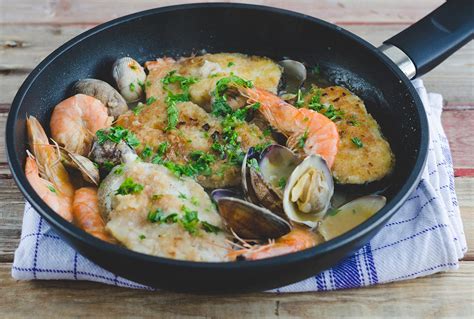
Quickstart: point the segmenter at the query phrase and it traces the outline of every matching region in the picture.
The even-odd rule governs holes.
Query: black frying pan
[[[61,236],[65,240],[82,254],[99,265],[119,275],[141,283],[160,288],[183,291],[252,291],[273,288],[304,279],[332,266],[367,243],[397,210],[418,183],[427,156],[428,134],[427,118],[421,102],[408,78],[424,74],[473,37],[472,1],[450,1],[416,24],[387,41],[383,49],[389,57],[365,41],[335,25],[301,14],[267,7],[237,4],[198,4],[168,7],[145,11],[111,21],[82,34],[57,49],[35,68],[21,87],[13,102],[7,123],[6,136],[8,159],[13,176],[24,196]],[[322,72],[333,83],[347,87],[365,101],[369,111],[377,120],[393,148],[397,162],[391,185],[385,193],[388,199],[387,205],[369,220],[342,236],[316,247],[296,253],[264,260],[227,263],[199,263],[173,260],[145,255],[100,241],[62,219],[41,200],[29,184],[23,172],[23,167],[27,145],[25,123],[26,114],[34,115],[47,127],[52,109],[58,102],[71,95],[71,86],[78,79],[92,77],[110,81],[111,65],[116,58],[129,55],[142,62],[164,55],[172,56],[189,55],[204,49],[208,52],[237,52],[267,56],[277,59],[287,57],[313,65],[319,64]],[[402,70],[391,59],[401,64]]]

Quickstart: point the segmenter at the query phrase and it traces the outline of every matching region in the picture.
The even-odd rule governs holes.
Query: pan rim
[[[55,50],[39,63],[25,80],[19,89],[11,105],[6,124],[6,146],[7,160],[14,180],[25,198],[38,213],[49,223],[67,236],[60,236],[68,242],[67,235],[87,246],[94,246],[99,250],[106,251],[131,259],[167,265],[179,268],[189,268],[231,270],[241,270],[246,271],[279,264],[287,264],[312,259],[338,249],[360,239],[385,222],[398,210],[415,188],[420,180],[426,163],[429,137],[428,124],[426,113],[420,98],[410,81],[395,64],[375,47],[365,40],[338,26],[308,15],[288,10],[259,5],[235,3],[197,3],[162,7],[142,11],[121,17],[99,25],[78,35]],[[374,58],[381,60],[408,90],[415,104],[420,126],[420,143],[414,167],[404,183],[385,207],[363,223],[343,235],[314,247],[301,251],[285,255],[254,261],[230,262],[198,262],[172,259],[144,254],[104,242],[96,238],[63,219],[44,203],[29,184],[23,172],[23,165],[16,156],[15,149],[15,129],[21,104],[29,89],[36,79],[54,60],[86,38],[115,26],[147,16],[173,11],[195,9],[202,8],[234,8],[261,11],[290,16],[300,19],[308,20],[341,33],[362,45],[368,50],[372,52]]]

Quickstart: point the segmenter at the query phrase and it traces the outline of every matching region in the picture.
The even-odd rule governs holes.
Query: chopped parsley
[[[115,126],[107,129],[101,129],[96,132],[97,140],[99,144],[102,144],[109,140],[115,143],[119,143],[123,140],[129,145],[134,148],[141,144],[138,139],[134,133],[120,126]]]
[[[49,185],[47,187],[51,192],[56,193],[56,190],[53,186]]]
[[[356,137],[352,137],[354,138],[351,138],[352,143],[358,148],[362,148],[363,146],[363,144],[360,138]]]
[[[258,144],[254,146],[253,145],[254,150],[258,153],[260,153],[273,143],[269,142],[266,142],[264,143]]]
[[[232,113],[232,109],[227,102],[227,95],[224,93],[230,88],[228,87],[232,84],[249,88],[253,87],[253,83],[251,81],[247,81],[231,73],[229,77],[224,77],[217,81],[215,91],[214,89],[213,96],[214,100],[212,106],[212,114],[215,116],[224,116],[228,114]]]
[[[297,144],[299,148],[304,148],[306,140],[307,140],[308,136],[308,131],[304,131],[306,132],[299,138],[298,143],[299,144]]]
[[[165,100],[167,107],[168,123],[166,129],[167,130],[175,129],[178,122],[179,112],[176,106],[177,103],[181,102],[185,102],[190,100],[189,91],[189,87],[193,84],[197,82],[197,79],[193,77],[189,77],[189,78],[176,74],[177,70],[175,70],[168,73],[162,80],[163,88],[168,94]],[[168,85],[178,83],[182,93],[173,93]]]
[[[178,220],[178,215],[177,213],[173,213],[166,215],[165,215],[164,211],[160,208],[158,208],[154,211],[150,211],[148,214],[147,218],[150,222],[155,223],[160,223],[158,224],[165,223],[169,224],[173,223],[176,223]]]
[[[220,228],[205,221],[201,221],[201,225],[202,229],[208,233],[212,233],[216,234],[220,232],[221,230]]]
[[[146,238],[146,236],[142,234],[140,234],[139,237],[140,240],[142,240]]]
[[[212,172],[210,165],[214,163],[216,160],[214,155],[205,153],[202,151],[194,151],[189,154],[189,156],[192,162],[187,164],[193,169],[198,174],[209,176]]]
[[[278,186],[280,189],[284,189],[286,185],[286,179],[283,177],[281,177],[278,181]]]
[[[272,131],[272,130],[271,128],[267,128],[263,131],[263,135],[266,137],[271,135]]]
[[[183,199],[187,199],[187,196],[185,194],[181,193],[179,193],[178,198]]]
[[[135,85],[133,82],[129,84],[129,90],[132,92],[134,92],[136,88],[135,89]]]
[[[132,178],[128,177],[124,181],[120,186],[115,193],[117,195],[122,195],[135,194],[139,193],[143,190],[144,186],[140,184],[134,182]]]
[[[141,157],[141,158],[145,160],[145,159],[150,157],[153,153],[153,151],[151,147],[147,145],[143,150],[140,155]]]
[[[139,102],[136,107],[132,109],[132,111],[134,115],[138,115],[143,109],[145,105],[143,103]]]
[[[109,161],[105,161],[103,164],[104,168],[108,170],[114,169],[112,168],[116,165],[113,162]]]
[[[182,210],[185,214],[179,219],[179,223],[186,231],[192,235],[196,234],[198,230],[197,227],[199,223],[198,215],[197,211],[193,211],[184,206],[182,206]]]
[[[340,211],[340,209],[332,208],[327,211],[327,215],[332,216],[333,216],[337,215]]]
[[[260,172],[260,169],[258,161],[254,158],[247,160],[247,162],[248,166],[254,169],[255,171]]]
[[[322,105],[320,100],[321,96],[321,90],[319,89],[317,89],[315,94],[312,96],[308,105],[308,108],[315,111],[319,112],[324,109],[324,106]]]
[[[155,97],[151,96],[146,100],[146,104],[149,105],[151,105],[153,103],[157,100]]]
[[[298,108],[303,106],[304,104],[304,99],[303,94],[301,89],[298,89],[298,91],[296,97],[295,106],[298,107]]]
[[[235,65],[235,63],[231,61],[227,64],[227,67],[231,67]]]
[[[123,173],[124,164],[120,164],[114,171],[114,174],[117,175],[122,175]]]
[[[192,196],[190,200],[193,205],[195,206],[199,206],[199,201],[196,197]]]
[[[344,114],[345,113],[341,110],[334,108],[335,107],[331,104],[325,111],[323,114],[330,119],[330,120],[335,121],[339,119],[342,119],[342,117]]]
[[[347,124],[351,126],[355,126],[356,127],[360,125],[360,122],[358,121],[356,116],[355,115],[351,115],[349,119],[347,120]]]

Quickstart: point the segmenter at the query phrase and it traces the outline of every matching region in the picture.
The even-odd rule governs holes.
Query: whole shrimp
[[[287,137],[287,146],[291,149],[296,150],[301,147],[307,155],[315,154],[319,155],[325,159],[330,169],[333,165],[337,152],[339,140],[339,135],[335,123],[323,115],[315,111],[305,108],[297,108],[281,99],[277,96],[267,91],[257,88],[249,88],[239,87],[240,93],[248,98],[249,102],[253,103],[257,102],[260,103],[259,111],[272,126]]]
[[[230,252],[228,256],[232,259],[242,256],[246,260],[257,260],[282,255],[300,251],[317,245],[318,241],[315,234],[308,229],[294,227],[289,233],[279,238],[264,245],[256,245],[250,246],[245,244],[244,248]]]
[[[29,116],[26,121],[28,137],[31,151],[34,153],[28,156],[25,167],[25,173],[30,183],[35,190],[53,210],[68,221],[72,221],[72,201],[74,194],[74,188],[70,180],[67,172],[60,160],[60,156],[54,145],[49,144],[48,139],[44,130],[38,120],[34,116]],[[54,193],[54,195],[45,192],[46,188],[50,192]],[[45,196],[46,194],[52,196]]]
[[[74,221],[81,229],[98,238],[111,243],[116,243],[115,239],[110,235],[109,235],[105,229],[105,224],[99,211],[99,205],[97,192],[97,188],[89,187],[84,187],[76,190],[73,203],[73,209]]]
[[[91,148],[94,136],[97,131],[111,125],[113,118],[108,116],[108,111],[106,106],[96,98],[82,94],[77,94],[62,101],[55,107],[50,120],[50,126],[52,138],[70,152],[84,156],[87,156]]]

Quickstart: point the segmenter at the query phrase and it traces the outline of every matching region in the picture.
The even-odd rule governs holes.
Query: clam
[[[119,91],[128,103],[138,102],[144,95],[144,91],[143,87],[146,79],[146,75],[144,69],[138,62],[133,59],[129,57],[125,57],[117,60],[115,62],[112,69],[112,74],[115,81],[117,85]]]
[[[242,166],[242,185],[246,199],[256,204],[262,205],[273,212],[285,218],[286,218],[282,205],[283,193],[287,179],[300,161],[298,157],[289,149],[280,145],[271,145],[261,152],[261,154],[257,154],[252,148],[247,153]]]
[[[386,197],[379,195],[367,195],[351,201],[342,206],[337,209],[332,209],[324,218],[321,222],[317,230],[326,241],[334,238],[350,230],[359,225],[375,214],[378,211],[386,205]]]
[[[100,179],[99,170],[90,159],[81,155],[72,153],[65,149],[61,148],[61,157],[62,161],[65,165],[78,170],[81,174],[84,180],[97,186],[99,185]]]
[[[74,86],[75,93],[80,93],[94,97],[99,100],[107,107],[109,115],[116,117],[124,113],[128,110],[128,106],[125,100],[116,89],[109,84],[107,82],[95,79],[84,79],[76,82]]]
[[[287,93],[296,93],[301,87],[305,81],[307,77],[307,72],[305,66],[300,62],[288,59],[284,59],[286,60],[279,61],[278,64],[283,67],[283,77],[285,81],[285,85],[284,92]]]
[[[267,209],[256,205],[239,198],[237,194],[229,190],[221,189],[217,189],[212,192],[211,196],[217,204],[219,213],[227,227],[236,233],[240,238],[255,240],[265,240],[273,238],[278,238],[290,232],[291,228],[290,224],[284,219],[278,216]]]
[[[98,143],[97,139],[95,139],[88,157],[92,159],[96,163],[100,165],[101,167],[106,166],[115,166],[120,164],[129,162],[133,161],[138,157],[134,149],[125,142],[123,140],[118,143],[116,143],[110,140],[107,140],[102,143]]]
[[[283,196],[283,209],[289,220],[306,225],[310,227],[315,227],[322,218],[329,207],[331,198],[334,192],[334,186],[331,173],[324,159],[317,155],[310,155],[303,160],[292,172],[286,184]]]

